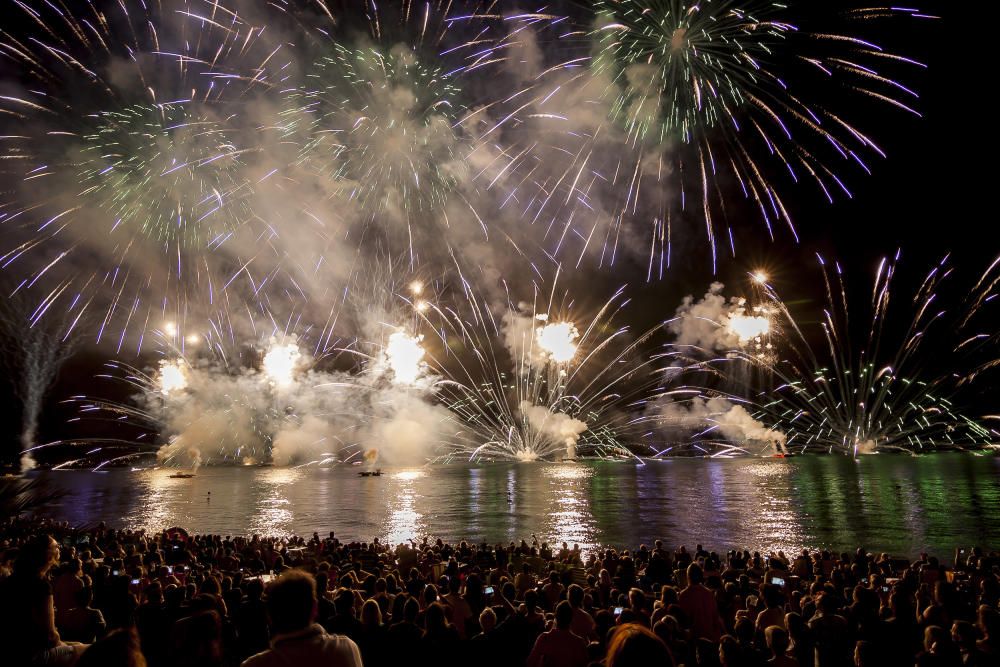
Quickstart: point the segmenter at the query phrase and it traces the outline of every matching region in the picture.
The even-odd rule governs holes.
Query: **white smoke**
[[[332,428],[328,422],[314,415],[305,415],[299,423],[285,424],[275,435],[271,454],[273,463],[279,466],[285,466],[309,460],[314,457],[333,449],[330,444]]]
[[[567,458],[575,458],[575,448],[581,434],[587,430],[587,423],[563,413],[553,412],[546,406],[533,405],[527,401],[522,401],[518,407],[530,426],[540,435],[553,442],[565,445]]]
[[[654,408],[658,413],[660,423],[668,429],[673,428],[683,431],[700,431],[705,434],[716,432],[729,442],[734,444],[758,442],[770,445],[775,452],[784,451],[787,438],[784,433],[770,428],[752,417],[745,407],[722,397],[705,398],[695,397],[686,402],[665,401],[655,404]]]
[[[855,453],[859,455],[869,455],[877,453],[877,443],[872,439],[866,439],[856,444]]]
[[[691,294],[685,297],[668,326],[676,336],[676,345],[698,347],[709,352],[752,348],[758,353],[770,350],[772,346],[765,339],[771,328],[771,320],[765,308],[759,306],[751,309],[745,298],[739,297],[726,298],[723,294],[724,284],[715,282],[710,285],[709,291],[698,301]]]

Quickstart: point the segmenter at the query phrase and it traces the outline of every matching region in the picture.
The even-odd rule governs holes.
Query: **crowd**
[[[154,534],[98,526],[85,530],[39,520],[17,519],[0,526],[0,660],[3,665],[89,665],[142,667],[433,665],[561,667],[695,666],[946,667],[1000,665],[1000,555],[975,548],[957,551],[951,568],[926,554],[913,562],[859,549],[853,553],[807,552],[790,555],[665,547],[660,541],[631,550],[607,549],[584,555],[578,547],[524,541],[497,545],[428,541],[394,545],[379,541],[342,543],[334,534],[287,538],[194,535],[177,528]]]

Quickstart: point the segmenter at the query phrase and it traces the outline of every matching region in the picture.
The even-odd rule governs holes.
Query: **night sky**
[[[853,169],[848,183],[855,196],[850,201],[841,195],[831,206],[809,182],[781,189],[802,237],[798,245],[779,227],[776,240],[769,241],[759,221],[746,215],[738,188],[734,189],[730,221],[736,231],[736,258],[721,253],[718,273],[713,277],[703,233],[695,238],[698,226],[690,225],[692,238],[679,239],[673,267],[662,281],[643,285],[644,267],[620,267],[615,271],[588,269],[589,284],[611,288],[627,282],[638,307],[633,309],[636,330],[670,315],[685,294],[702,295],[712,280],[743,286],[748,271],[765,266],[784,301],[800,301],[817,313],[823,298],[814,253],[838,259],[846,269],[852,294],[864,298],[879,258],[903,248],[900,288],[915,285],[933,261],[951,251],[966,286],[1000,251],[995,227],[996,156],[995,107],[989,99],[994,87],[995,35],[989,34],[1000,15],[994,3],[921,2],[919,7],[944,18],[918,24],[906,20],[906,31],[885,34],[882,42],[890,49],[929,64],[907,80],[922,94],[918,106],[923,118],[883,108],[869,118],[857,115],[854,120],[876,137],[889,158],[869,161],[872,177]],[[38,441],[110,432],[105,425],[65,424],[74,411],[59,403],[71,394],[115,395],[114,384],[93,378],[110,354],[107,350],[83,350],[65,366],[49,394]],[[7,410],[2,433],[5,443],[16,440],[18,429],[16,410]],[[822,11],[859,4],[822,1]],[[8,389],[4,388],[4,403],[14,406]],[[984,404],[992,399],[984,392]]]

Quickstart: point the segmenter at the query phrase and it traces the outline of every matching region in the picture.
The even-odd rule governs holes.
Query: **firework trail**
[[[527,461],[580,455],[631,456],[652,449],[644,440],[655,435],[658,414],[644,411],[649,404],[672,394],[696,395],[679,384],[686,372],[705,371],[706,366],[685,367],[685,358],[656,338],[664,332],[662,323],[638,334],[614,321],[628,302],[622,287],[593,311],[576,303],[569,292],[558,289],[558,274],[549,287],[536,282],[530,301],[518,301],[510,296],[500,304],[483,299],[463,275],[461,289],[466,301],[461,309],[433,303],[422,318],[435,333],[444,350],[428,345],[428,365],[438,379],[435,396],[455,415],[456,432],[443,459]]]
[[[953,271],[947,257],[932,268],[909,299],[893,287],[900,253],[880,263],[874,277],[863,336],[858,337],[858,310],[848,305],[848,291],[840,266],[819,258],[828,300],[817,333],[804,327],[768,284],[765,288],[785,334],[779,360],[763,362],[778,384],[773,391],[756,396],[758,419],[786,433],[788,449],[840,452],[853,454],[897,450],[914,452],[938,449],[981,449],[995,443],[998,433],[962,412],[957,401],[961,396],[957,388],[979,372],[961,373],[962,356],[975,342],[996,340],[995,321],[983,315],[997,281],[991,266],[967,299],[949,303],[944,290]],[[975,370],[995,365],[995,347],[983,348],[990,360],[973,362]],[[987,328],[973,330],[968,323],[976,322]],[[936,371],[934,364],[953,367]]]
[[[917,93],[901,81],[926,66],[889,50],[864,35],[879,21],[919,21],[930,17],[910,8],[857,9],[821,20],[821,12],[804,4],[721,0],[693,3],[676,0],[602,0],[593,4],[593,25],[559,35],[572,55],[574,45],[582,45],[577,56],[537,71],[531,107],[522,114],[537,124],[538,136],[544,136],[534,153],[545,166],[520,183],[516,198],[525,218],[544,227],[553,254],[574,241],[603,265],[613,265],[620,254],[646,259],[648,279],[662,278],[677,240],[688,243],[688,234],[678,235],[688,219],[702,219],[714,271],[721,248],[735,255],[732,221],[746,216],[733,194],[739,192],[757,213],[772,239],[784,226],[795,239],[799,238],[782,194],[785,182],[811,182],[824,199],[851,195],[846,176],[849,171],[870,173],[869,160],[886,155],[874,137],[855,121],[872,104],[919,117]]]
[[[278,123],[282,142],[296,147],[290,170],[293,179],[315,183],[329,205],[336,205],[365,229],[373,228],[394,242],[404,241],[414,267],[421,252],[433,256],[435,243],[446,229],[449,237],[490,236],[488,216],[480,211],[489,203],[473,177],[484,134],[517,120],[513,114],[496,121],[492,119],[505,108],[495,86],[482,85],[496,78],[526,28],[552,18],[543,14],[498,14],[494,2],[403,2],[387,7],[366,0],[361,22],[350,20],[362,14],[355,9],[339,16],[336,25],[306,25],[306,32],[316,38],[314,61],[304,68],[303,83],[286,89]]]
[[[244,24],[236,14],[208,0],[167,0],[153,4],[134,2],[102,3],[10,2],[11,17],[0,32],[0,53],[21,71],[16,85],[9,78],[0,105],[3,126],[0,161],[9,185],[0,205],[6,247],[0,259],[3,270],[24,276],[18,290],[31,293],[40,304],[53,300],[59,290],[60,308],[78,313],[89,310],[98,326],[96,338],[115,337],[120,350],[128,331],[143,333],[147,324],[186,312],[189,303],[211,302],[231,264],[241,263],[238,255],[216,266],[213,255],[253,218],[253,186],[247,166],[257,146],[246,147],[238,133],[236,100],[264,84],[238,71],[253,54],[260,28]]]
[[[70,336],[73,323],[68,317],[55,317],[43,318],[39,308],[29,302],[21,295],[5,293],[0,300],[0,344],[6,353],[2,357],[8,368],[14,390],[21,402],[21,470],[28,470],[36,465],[30,452],[35,445],[43,401],[64,362],[70,357],[76,346],[77,340]]]

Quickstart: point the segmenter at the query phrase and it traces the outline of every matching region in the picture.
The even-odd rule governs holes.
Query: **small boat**
[[[195,473],[186,473],[180,472],[169,475],[170,478],[186,479],[195,477]]]
[[[369,470],[370,471],[358,471],[358,475],[362,477],[375,477],[383,475],[381,469],[377,469],[373,471]]]

